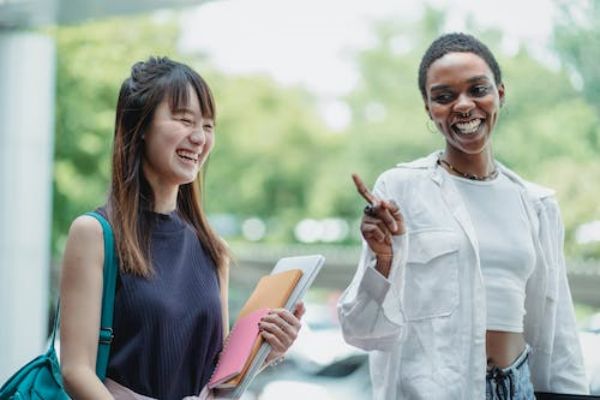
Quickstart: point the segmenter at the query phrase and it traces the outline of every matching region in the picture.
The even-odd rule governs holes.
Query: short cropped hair
[[[495,57],[488,47],[472,35],[461,33],[449,33],[441,36],[434,40],[426,51],[421,60],[418,76],[418,82],[419,88],[424,99],[426,99],[426,80],[428,69],[434,62],[448,53],[457,52],[467,52],[475,54],[482,58],[486,62],[493,74],[496,85],[502,84],[502,76],[500,68]]]

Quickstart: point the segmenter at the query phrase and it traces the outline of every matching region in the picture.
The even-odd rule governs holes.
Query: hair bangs
[[[198,97],[199,103],[200,103],[201,113],[204,118],[210,119],[214,121],[216,118],[216,108],[214,98],[212,93],[206,82],[198,75],[194,74],[196,76],[192,76],[192,84]]]
[[[215,103],[211,90],[203,79],[193,71],[181,68],[178,68],[173,70],[169,76],[165,77],[164,88],[164,92],[168,99],[169,106],[172,111],[186,109],[190,109],[190,86],[196,94],[198,99],[201,114],[204,118],[208,118],[214,120],[216,116]]]
[[[169,108],[173,111],[189,108],[190,101],[189,90],[190,84],[187,78],[181,69],[176,68],[163,79],[165,79],[163,91],[168,100]]]

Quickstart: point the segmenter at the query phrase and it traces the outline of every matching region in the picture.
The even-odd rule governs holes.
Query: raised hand
[[[360,226],[361,233],[370,248],[375,254],[378,260],[377,269],[387,277],[388,276],[392,258],[392,236],[405,233],[404,219],[396,202],[379,199],[371,193],[357,174],[352,174],[352,178],[358,192],[368,203],[364,210],[364,214]]]

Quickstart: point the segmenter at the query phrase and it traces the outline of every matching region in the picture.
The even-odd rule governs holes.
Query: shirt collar
[[[441,149],[436,151],[424,157],[405,163],[398,163],[397,167],[401,168],[416,169],[430,170],[430,175],[433,181],[440,185],[443,181],[444,177],[440,168],[438,168],[437,161],[438,158],[441,153]],[[499,170],[506,176],[525,190],[530,197],[540,200],[554,195],[555,191],[551,189],[526,181],[514,172],[496,160]]]

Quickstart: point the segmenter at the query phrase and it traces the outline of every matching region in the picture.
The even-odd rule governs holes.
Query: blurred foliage
[[[52,241],[54,254],[61,251],[71,221],[78,215],[105,203],[110,175],[111,155],[116,102],[120,85],[134,62],[146,58],[152,54],[173,55],[178,33],[175,21],[161,23],[145,18],[117,18],[105,22],[89,23],[77,26],[55,28],[52,33],[56,40],[57,54],[56,119]]]
[[[307,207],[307,194],[311,191],[312,181],[327,154],[327,130],[315,108],[315,101],[307,92],[298,88],[283,89],[268,78],[258,76],[234,78],[223,76],[209,67],[201,55],[186,56],[177,53],[178,23],[176,18],[164,18],[159,22],[148,17],[128,17],[57,28],[54,32],[58,49],[57,105],[54,183],[53,252],[60,255],[70,223],[76,216],[105,202],[110,176],[110,159],[116,104],[120,83],[127,77],[132,64],[151,55],[165,55],[190,64],[210,82],[216,98],[218,112],[216,147],[206,168],[212,171],[208,174],[205,195],[206,206],[211,213],[232,213],[242,216],[255,215],[264,219],[285,220],[273,237],[279,240],[292,240],[290,225],[301,218]]]
[[[496,157],[525,178],[556,189],[566,225],[567,249],[571,255],[586,256],[600,256],[600,245],[579,246],[574,243],[573,236],[578,225],[600,218],[600,185],[595,184],[600,176],[600,137],[599,114],[594,114],[594,106],[573,87],[565,70],[554,71],[532,57],[523,47],[515,55],[507,56],[495,51],[502,67],[507,98],[495,135],[494,142]],[[361,79],[356,90],[346,98],[352,110],[352,124],[348,131],[346,147],[347,159],[352,161],[353,168],[361,172],[370,183],[379,173],[400,161],[407,161],[444,146],[440,133],[431,133],[426,125],[427,119],[416,81],[416,72],[422,54],[430,42],[443,30],[444,20],[439,10],[428,9],[422,19],[428,23],[400,24],[395,21],[382,21],[375,28],[379,40],[375,45],[357,55]],[[481,38],[493,49],[500,48],[502,37],[500,32],[481,28],[472,24],[469,30]],[[350,201],[354,210],[360,209],[360,203],[349,189],[340,186],[337,190],[340,202]]]
[[[182,55],[177,52],[178,25],[175,19],[158,22],[147,17],[108,20],[77,26],[57,28],[58,70],[53,242],[55,254],[59,253],[71,220],[80,213],[104,203],[108,184],[115,105],[119,86],[134,62],[152,55],[167,55],[192,65],[208,80],[218,101],[216,146],[207,165],[205,205],[210,214],[232,214],[240,220],[256,215],[267,222],[268,242],[293,242],[293,227],[302,218],[343,217],[355,228],[363,202],[355,192],[349,176],[353,172],[359,173],[369,185],[378,174],[400,162],[422,156],[444,145],[440,134],[430,132],[416,80],[420,58],[429,42],[444,30],[445,12],[428,8],[419,22],[381,21],[373,26],[374,44],[354,55],[360,78],[356,88],[342,100],[351,112],[351,123],[341,132],[333,132],[320,116],[317,99],[301,87],[280,87],[269,77],[257,75],[228,76],[216,71],[202,54]],[[508,99],[494,137],[497,158],[526,178],[554,188],[558,193],[567,229],[568,250],[575,255],[600,256],[598,246],[581,247],[573,243],[576,226],[600,218],[600,161],[599,94],[574,89],[567,69],[553,70],[538,61],[523,47],[517,54],[509,56],[496,52],[503,70]],[[493,49],[500,49],[501,32],[480,28],[470,22],[470,31],[480,37]],[[570,54],[579,42],[577,30],[569,29],[568,47],[558,47],[558,51],[572,69],[579,67]],[[356,242],[359,233],[354,229],[348,242]],[[585,83],[587,79],[586,67],[578,69]]]
[[[308,208],[308,200],[314,180],[328,158],[328,150],[327,129],[317,113],[314,100],[304,90],[280,88],[267,77],[215,77],[211,80],[218,108],[216,145],[208,165],[207,182],[205,194],[206,206],[211,212],[236,214],[240,216],[257,216],[270,222],[270,238],[280,240],[292,240],[290,225],[301,219]],[[278,219],[285,222],[277,225]]]
[[[583,115],[583,110],[578,114],[574,113],[581,128],[578,136],[574,138],[582,147],[587,146],[586,158],[582,161],[578,155],[570,159],[557,161],[552,172],[560,175],[556,186],[560,191],[562,199],[568,198],[570,209],[563,208],[568,227],[586,220],[600,220],[600,189],[598,184],[600,176],[600,139],[598,119],[600,119],[600,69],[597,64],[600,59],[600,0],[581,0],[577,1],[555,0],[559,10],[559,18],[554,30],[554,46],[566,70],[572,74],[572,78],[581,89],[582,97],[594,111],[596,116],[595,120]],[[600,244],[591,244],[571,249],[584,257],[600,258]]]
[[[576,76],[582,83],[582,91],[586,99],[594,108],[597,114],[600,115],[600,68],[598,68],[598,60],[600,60],[600,26],[598,22],[600,18],[600,0],[580,0],[576,1],[556,0],[560,15],[554,31],[555,46],[562,61]]]

